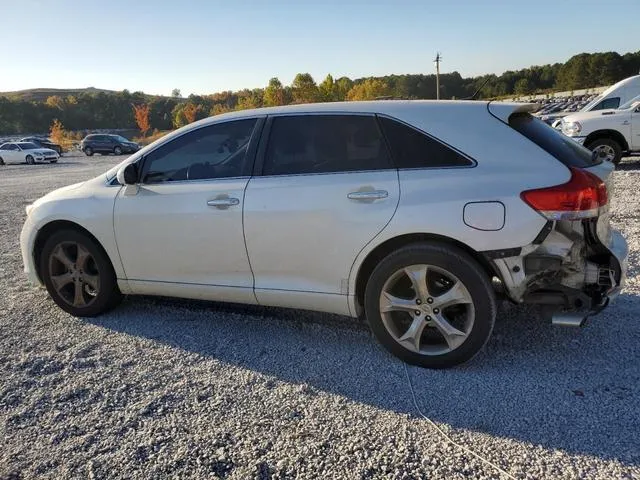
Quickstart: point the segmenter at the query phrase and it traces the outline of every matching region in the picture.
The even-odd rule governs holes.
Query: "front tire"
[[[4,166],[5,164],[4,159],[3,161],[2,157],[0,157],[0,166]]]
[[[598,157],[603,160],[610,161],[616,166],[620,163],[622,155],[622,148],[615,140],[608,138],[599,138],[589,143],[587,146],[591,151],[597,152]]]
[[[26,163],[29,165],[33,165],[35,164],[35,160],[33,156],[29,155],[27,155],[26,158]]]
[[[71,230],[64,230],[55,233],[49,237],[44,246],[40,259],[40,273],[48,292],[56,304],[65,311],[77,317],[93,317],[112,309],[121,301],[122,295],[117,285],[116,276],[110,261],[103,249],[91,238],[86,234]]]
[[[90,147],[85,147],[84,152],[86,156],[92,156],[94,153],[92,148]]]
[[[479,264],[465,252],[455,247],[443,244],[426,242],[405,247],[390,254],[379,263],[369,278],[365,292],[365,313],[373,333],[387,350],[407,363],[429,368],[449,368],[468,361],[480,351],[490,336],[495,321],[496,309],[495,294],[487,274]]]
[[[117,146],[114,149],[114,154],[120,156],[118,155],[122,155],[123,152],[121,147]]]

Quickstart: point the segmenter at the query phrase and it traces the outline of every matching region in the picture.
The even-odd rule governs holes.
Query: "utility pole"
[[[440,63],[442,59],[440,52],[437,52],[437,54],[434,60],[434,62],[436,69],[436,96],[437,100],[440,100],[440,91],[439,72],[440,74],[439,67]]]

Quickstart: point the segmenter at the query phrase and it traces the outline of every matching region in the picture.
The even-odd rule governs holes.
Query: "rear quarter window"
[[[567,166],[583,168],[595,165],[602,161],[589,150],[540,120],[527,113],[514,113],[509,118],[509,123],[510,127],[517,131],[558,160]]]
[[[473,166],[473,162],[448,146],[418,130],[405,124],[383,116],[379,116],[379,121],[392,153],[393,160],[396,167],[401,169],[422,168],[444,168]]]

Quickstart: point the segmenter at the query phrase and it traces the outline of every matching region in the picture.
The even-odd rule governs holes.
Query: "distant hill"
[[[82,93],[99,93],[114,94],[118,92],[112,90],[100,89],[92,87],[87,88],[71,89],[37,88],[8,92],[0,92],[0,96],[5,96],[11,99],[20,100],[43,102],[50,96],[59,95],[57,96],[65,97],[69,95],[78,95]]]
[[[102,93],[112,95],[122,93],[119,91],[110,90],[91,87],[86,88],[70,89],[40,88],[29,89],[7,92],[0,92],[0,97],[4,96],[13,100],[20,100],[36,102],[45,102],[48,97],[56,95],[64,98],[70,95],[76,96],[83,93],[88,94],[93,94]],[[170,98],[168,96],[143,94],[145,98]]]

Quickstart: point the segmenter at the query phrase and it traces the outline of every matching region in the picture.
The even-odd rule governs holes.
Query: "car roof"
[[[431,108],[439,108],[446,105],[451,106],[475,108],[486,105],[487,101],[423,100],[376,100],[370,101],[332,102],[297,104],[251,109],[236,111],[213,116],[200,121],[224,119],[241,118],[268,115],[302,113],[379,113],[383,114],[392,111],[396,111],[400,109]]]
[[[489,109],[494,116],[498,111],[507,115],[516,111],[534,111],[538,108],[537,104],[498,101],[494,102],[486,101],[456,100],[375,100],[368,101],[332,102],[299,104],[243,110],[225,113],[206,118],[195,122],[189,125],[196,128],[205,125],[222,121],[271,115],[289,114],[346,113],[368,113],[387,114],[391,116],[413,111],[420,110],[426,112],[439,113],[445,111],[454,112],[459,115]]]

